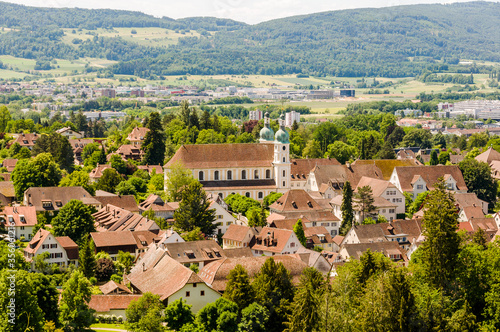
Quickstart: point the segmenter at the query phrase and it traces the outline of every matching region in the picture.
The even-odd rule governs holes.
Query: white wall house
[[[78,266],[78,246],[68,237],[56,237],[48,231],[40,229],[35,235],[24,250],[24,256],[27,261],[31,263],[31,269],[34,270],[34,265],[33,258],[46,252],[50,253],[46,261],[49,265],[56,264],[60,266],[66,266],[72,263]]]

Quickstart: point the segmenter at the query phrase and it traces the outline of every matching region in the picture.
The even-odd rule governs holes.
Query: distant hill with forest
[[[392,77],[415,76],[426,70],[447,72],[451,67],[455,71],[474,72],[474,67],[462,68],[457,64],[463,59],[500,62],[500,2],[472,2],[448,4],[415,5],[333,11],[285,18],[251,25],[227,19],[198,17],[175,20],[167,17],[158,18],[138,12],[115,10],[93,10],[74,8],[38,8],[0,2],[0,54],[46,61],[54,58],[67,59],[94,57],[119,61],[106,70],[114,74],[126,74],[149,78],[164,75],[200,74],[204,75],[227,74],[304,74],[324,76],[381,76]],[[69,33],[67,29],[83,30],[148,27],[172,30],[183,33],[195,30],[197,35],[181,37],[174,44],[149,46],[120,37],[103,36],[96,33],[90,38],[72,45],[63,37]]]

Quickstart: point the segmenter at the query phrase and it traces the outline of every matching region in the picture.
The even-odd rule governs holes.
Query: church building
[[[199,180],[205,191],[226,198],[229,194],[237,193],[260,201],[271,192],[287,192],[291,186],[291,169],[289,136],[285,129],[285,122],[283,114],[279,121],[280,128],[275,135],[271,128],[268,113],[265,114],[264,127],[260,132],[259,143],[219,144],[182,145],[171,159],[165,166],[165,181],[167,180],[170,169],[175,163],[180,163],[192,172],[194,178]]]

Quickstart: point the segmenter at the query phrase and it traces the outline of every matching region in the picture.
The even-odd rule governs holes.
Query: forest
[[[152,17],[138,12],[103,10],[36,8],[4,3],[0,3],[0,26],[8,28],[0,33],[0,54],[35,59],[96,57],[120,61],[109,69],[112,73],[134,75],[146,78],[164,75],[267,74],[300,74],[347,77],[377,76],[392,77],[417,76],[428,70],[469,73],[478,68],[459,65],[460,59],[500,62],[499,47],[500,33],[496,26],[500,4],[489,2],[469,2],[444,5],[418,5],[334,11],[274,20],[253,25],[228,20],[211,18],[188,18],[179,20]],[[73,45],[63,42],[64,28],[93,30],[98,28],[111,29],[119,27],[156,27],[179,31],[199,31],[199,36],[181,37],[175,45],[146,46],[118,37],[103,37],[95,34],[93,38]]]

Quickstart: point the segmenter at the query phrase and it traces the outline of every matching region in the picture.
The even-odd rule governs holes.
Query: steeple
[[[266,143],[273,142],[274,138],[274,133],[270,126],[269,112],[266,112],[264,116],[264,126],[261,130],[260,133],[260,140],[258,140],[262,143]]]

